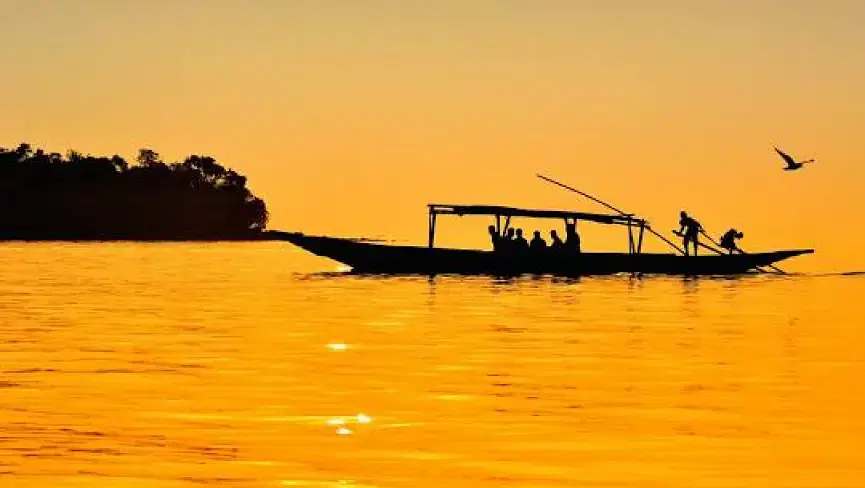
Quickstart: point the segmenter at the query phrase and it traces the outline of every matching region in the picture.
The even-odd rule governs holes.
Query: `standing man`
[[[688,255],[689,243],[693,243],[695,257],[698,253],[698,245],[699,247],[698,236],[703,230],[700,223],[688,215],[685,211],[680,211],[680,228],[678,234],[683,236],[683,244],[685,255]]]
[[[573,223],[566,223],[566,238],[564,246],[565,246],[569,253],[578,254],[581,252],[581,239],[576,229],[576,221]]]
[[[494,251],[501,251],[502,249],[501,240],[502,242],[503,237],[499,234],[494,225],[490,225],[488,228],[488,232],[490,236],[492,245]]]

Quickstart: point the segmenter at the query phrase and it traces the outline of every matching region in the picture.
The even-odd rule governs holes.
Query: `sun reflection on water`
[[[291,277],[282,247],[151,245],[43,245],[0,250],[0,351],[2,434],[0,443],[0,486],[28,488],[63,486],[113,487],[122,482],[144,488],[212,486],[385,487],[672,486],[679,487],[862,486],[865,445],[865,396],[856,394],[864,376],[861,277],[744,278],[734,281],[645,278],[633,287],[621,277],[583,279],[577,284],[548,279],[428,278]]]

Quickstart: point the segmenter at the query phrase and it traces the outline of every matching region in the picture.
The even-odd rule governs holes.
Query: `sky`
[[[0,113],[0,147],[26,141],[49,150],[134,156],[140,147],[154,148],[169,161],[204,153],[249,177],[250,188],[268,202],[272,228],[322,234],[378,236],[421,244],[426,240],[426,203],[482,203],[603,212],[597,205],[534,178],[539,171],[645,217],[664,233],[676,227],[679,209],[695,215],[716,238],[732,225],[746,234],[741,247],[750,250],[813,247],[818,253],[791,261],[792,269],[835,271],[865,270],[865,206],[860,195],[865,189],[865,3],[857,0],[712,0],[696,1],[434,0],[0,0],[0,62],[3,67]],[[486,219],[440,221],[440,243],[457,246],[486,245]],[[582,231],[585,250],[625,250],[626,238],[622,230],[585,225]],[[772,147],[777,145],[798,158],[816,157],[818,162],[798,172],[785,172]],[[546,231],[557,222],[520,222],[521,227]],[[648,249],[663,250],[663,243],[651,242]]]

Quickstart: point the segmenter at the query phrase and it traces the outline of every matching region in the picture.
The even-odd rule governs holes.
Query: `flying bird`
[[[780,155],[787,165],[787,166],[783,168],[786,171],[791,171],[800,169],[805,164],[812,163],[816,160],[812,159],[806,160],[799,162],[795,161],[791,156],[787,154],[775,147],[775,151]]]

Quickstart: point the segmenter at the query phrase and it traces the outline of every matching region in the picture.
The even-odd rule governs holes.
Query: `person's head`
[[[517,228],[519,229],[516,229],[516,236],[518,237],[522,237],[523,235],[523,230],[521,228]]]
[[[687,213],[683,210],[681,211],[680,212],[680,217],[685,218],[687,218]]]
[[[513,237],[515,232],[514,228],[509,228],[507,231],[506,235],[509,237]]]
[[[540,231],[536,230],[533,233],[533,237],[537,239],[540,239],[541,237],[541,235]]]
[[[490,225],[489,224],[488,229],[489,234],[497,234],[496,229],[494,225]]]
[[[551,230],[550,233],[551,238],[555,239],[558,238],[558,235],[556,230]]]

